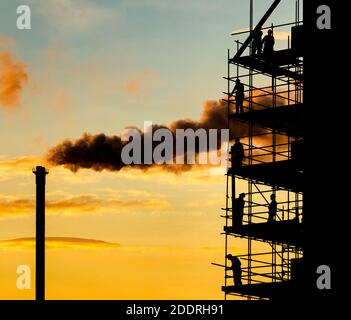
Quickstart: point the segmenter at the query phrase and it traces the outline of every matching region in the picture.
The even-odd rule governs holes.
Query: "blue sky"
[[[230,32],[247,26],[249,1],[192,1],[147,0],[133,1],[51,0],[47,1],[33,0],[18,1],[8,0],[1,0],[0,23],[0,35],[15,38],[16,42],[12,49],[16,56],[28,65],[29,81],[23,100],[23,109],[30,110],[32,116],[30,121],[19,122],[15,119],[2,114],[1,126],[6,128],[6,122],[12,129],[18,124],[29,135],[40,132],[54,141],[62,139],[61,122],[74,122],[74,126],[65,132],[68,137],[74,137],[85,131],[97,132],[118,133],[126,125],[134,124],[141,127],[144,120],[167,123],[177,118],[198,117],[201,111],[203,102],[207,99],[219,99],[226,83],[220,78],[226,73],[226,49],[232,47],[233,41]],[[35,79],[35,73],[49,72],[54,86],[58,81],[62,86],[62,94],[67,96],[72,103],[64,116],[49,109],[44,103],[50,103],[41,97],[34,98],[29,86],[40,79]],[[136,76],[146,70],[152,71],[159,79],[156,84],[152,85],[149,92],[132,97],[124,95],[120,88],[126,78]],[[15,28],[15,10],[18,4],[28,3],[32,10],[32,31],[20,31]],[[105,79],[101,86],[111,87],[109,94],[99,95],[85,80],[96,76],[96,72]],[[281,17],[290,14],[295,1],[287,0],[275,14]],[[255,16],[262,16],[269,1],[256,1]],[[48,61],[44,57],[48,50],[57,52],[57,57]],[[84,69],[84,79],[79,79],[79,70],[72,75],[70,71],[75,67]],[[93,68],[89,71],[89,64],[100,64],[98,72]],[[50,121],[50,127],[43,125],[42,117]],[[17,148],[6,153],[14,155],[19,152]],[[22,135],[16,138],[17,146]],[[269,22],[276,22],[273,15]],[[17,116],[25,111],[19,109]]]

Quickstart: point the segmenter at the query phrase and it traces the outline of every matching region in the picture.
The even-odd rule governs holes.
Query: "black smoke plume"
[[[84,133],[81,138],[74,141],[66,140],[50,149],[46,158],[49,163],[53,165],[61,165],[75,172],[82,168],[91,169],[97,171],[107,170],[112,171],[118,171],[127,166],[137,168],[143,170],[156,166],[164,170],[176,172],[180,172],[190,170],[194,165],[187,164],[161,165],[153,163],[151,164],[132,164],[128,165],[124,164],[121,158],[121,154],[123,147],[129,142],[122,141],[121,136],[107,136],[103,133],[92,135],[94,134]],[[168,125],[153,125],[153,131],[162,128],[171,130],[174,142],[176,129],[191,129],[195,130],[200,129],[205,129],[208,134],[209,129],[218,129],[217,142],[218,149],[220,149],[220,129],[228,129],[228,123],[227,111],[228,106],[226,101],[220,100],[209,100],[204,103],[203,112],[198,120],[189,119],[177,120],[172,122]],[[238,136],[244,136],[248,134],[248,125],[244,123],[236,121],[230,121],[229,136],[231,140]],[[259,99],[261,104],[265,104],[270,105],[269,97]],[[141,135],[141,146],[143,147],[144,133],[138,129]],[[255,128],[255,133],[263,132],[263,129]],[[155,148],[160,142],[153,142],[152,148]],[[198,144],[195,144],[196,152],[200,152]],[[277,103],[284,104],[283,99]],[[134,127],[126,127],[127,130]],[[141,154],[143,155],[143,149]]]

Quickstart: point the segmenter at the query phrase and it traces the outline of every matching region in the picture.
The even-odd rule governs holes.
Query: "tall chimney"
[[[48,174],[48,170],[41,166],[37,166],[33,171],[36,176],[36,300],[43,301],[45,300],[45,193],[46,175]]]

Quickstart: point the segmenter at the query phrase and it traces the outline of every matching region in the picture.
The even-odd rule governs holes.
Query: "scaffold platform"
[[[238,235],[242,237],[250,237],[256,240],[260,240],[265,241],[282,244],[288,244],[292,246],[301,248],[303,246],[302,231],[302,224],[296,219],[292,219],[290,220],[286,220],[261,223],[257,223],[245,224],[238,228],[230,226],[224,227],[224,231],[229,234]]]
[[[261,283],[247,284],[239,286],[222,286],[222,291],[228,294],[235,294],[245,296],[256,297],[274,300],[279,299],[286,298],[288,293],[292,294],[294,287],[293,281],[283,281],[279,282],[269,282]]]
[[[275,51],[270,59],[265,58],[263,54],[260,56],[243,56],[235,60],[237,61],[232,60],[229,62],[238,64],[240,66],[252,69],[252,70],[260,72],[264,74],[270,75],[274,77],[279,77],[281,76],[291,78],[298,81],[303,81],[303,75],[300,73],[292,71],[287,67],[281,67],[284,66],[295,65],[301,63],[299,59],[294,56],[294,52],[290,49]]]
[[[292,190],[296,192],[303,192],[303,173],[301,169],[297,166],[295,161],[289,160],[283,160],[281,161],[263,163],[252,165],[244,165],[238,168],[234,168],[234,174],[239,177],[246,179],[249,179],[256,182],[256,183],[263,184],[278,188],[282,188]],[[228,168],[228,175],[232,176],[233,172],[233,168]]]
[[[292,136],[299,137],[303,137],[303,131],[304,107],[302,103],[297,104],[281,106],[273,108],[266,108],[258,110],[247,111],[247,112],[236,114],[237,113],[232,113],[229,115],[230,119],[234,119],[243,122],[250,122],[265,128],[270,129],[274,129],[277,133],[286,134]]]

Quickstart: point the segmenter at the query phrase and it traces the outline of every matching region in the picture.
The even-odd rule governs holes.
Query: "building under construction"
[[[303,259],[304,255],[302,235],[303,211],[303,152],[304,134],[302,125],[304,112],[303,95],[303,25],[300,1],[295,1],[295,10],[290,21],[276,21],[274,25],[268,20],[280,4],[284,6],[284,0],[274,0],[259,22],[254,22],[254,4],[250,0],[250,19],[249,28],[245,31],[231,34],[236,37],[234,50],[228,50],[228,66],[226,100],[228,107],[228,127],[231,131],[236,126],[240,126],[240,134],[236,135],[244,149],[243,162],[238,164],[234,161],[233,146],[229,146],[228,152],[229,156],[226,187],[226,203],[222,217],[225,221],[223,232],[225,239],[225,262],[223,266],[225,271],[224,284],[222,288],[226,299],[276,299],[294,294],[303,281]],[[265,35],[269,31],[273,36],[286,35],[286,40],[275,41],[274,51],[270,54],[264,51],[258,52],[253,45],[255,36],[259,33]],[[233,284],[233,269],[228,258],[228,254],[238,257],[241,263],[241,284]],[[238,78],[244,86],[244,103],[242,112],[236,108],[237,100],[233,91]],[[236,226],[234,221],[239,209],[236,199],[244,193],[244,208],[242,213],[242,224]],[[272,199],[276,199],[274,217],[269,217]]]

